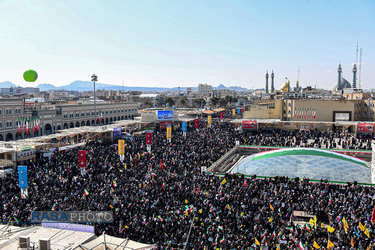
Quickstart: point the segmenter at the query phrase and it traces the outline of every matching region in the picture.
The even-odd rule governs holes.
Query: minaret
[[[269,92],[268,85],[268,81],[269,75],[267,70],[266,75],[266,92],[268,95]]]
[[[274,88],[274,73],[272,69],[271,78],[271,93],[273,93],[275,89]]]
[[[353,69],[353,80],[352,87],[355,88],[356,88],[356,75],[357,71],[356,64],[354,64]]]
[[[298,92],[299,92],[299,67],[298,69],[298,73],[296,85],[295,91]]]
[[[337,89],[340,90],[344,89],[343,88],[341,85],[342,73],[341,63],[340,62],[338,69],[338,85]]]

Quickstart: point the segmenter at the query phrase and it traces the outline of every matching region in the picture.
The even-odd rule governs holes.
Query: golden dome
[[[288,83],[286,82],[281,86],[280,91],[283,93],[287,93],[288,91]]]

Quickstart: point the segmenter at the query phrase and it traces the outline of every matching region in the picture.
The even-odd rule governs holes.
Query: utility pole
[[[95,115],[94,118],[95,116],[94,120],[95,118],[94,122],[94,126],[98,125],[97,124],[97,120],[96,105],[96,95],[95,84],[97,80],[97,76],[94,74],[90,77],[92,78],[91,81],[93,81],[94,85],[94,111]]]

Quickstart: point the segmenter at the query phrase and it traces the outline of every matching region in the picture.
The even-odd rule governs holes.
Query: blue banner
[[[19,186],[20,188],[25,189],[28,187],[27,170],[27,166],[18,166],[19,180]]]
[[[122,127],[118,127],[120,128],[114,128],[113,132],[113,136],[114,138],[119,137],[122,135]]]
[[[240,114],[241,110],[240,108],[237,108],[237,114]]]
[[[183,122],[182,125],[182,130],[183,132],[187,132],[187,122]]]

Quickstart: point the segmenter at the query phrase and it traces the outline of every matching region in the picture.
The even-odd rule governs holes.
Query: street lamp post
[[[95,112],[94,120],[95,118],[94,122],[94,126],[98,125],[97,124],[97,120],[96,105],[96,95],[95,84],[97,80],[97,77],[94,73],[91,77],[91,81],[93,81],[94,85],[94,114]]]

